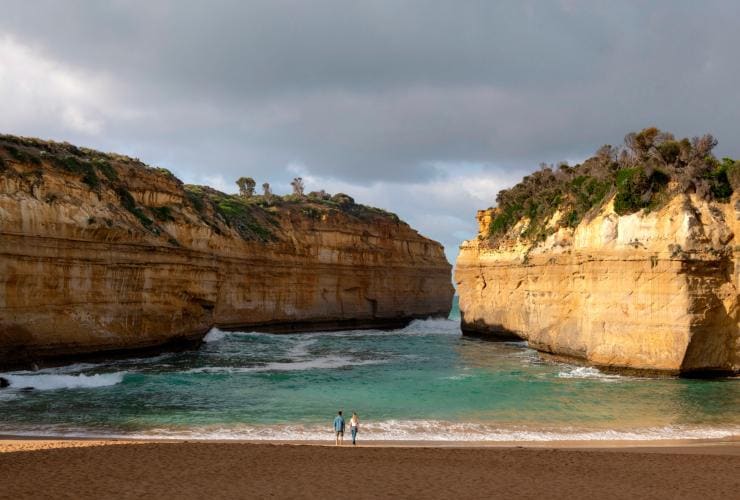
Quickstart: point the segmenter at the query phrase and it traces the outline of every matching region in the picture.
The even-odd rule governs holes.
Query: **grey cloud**
[[[428,197],[441,197],[433,188],[457,171],[448,165],[471,163],[509,183],[541,161],[580,160],[604,143],[619,143],[625,133],[652,124],[684,136],[711,132],[720,139],[719,153],[740,158],[740,105],[737,96],[740,74],[738,59],[740,3],[732,1],[531,1],[285,1],[34,1],[11,0],[3,4],[0,35],[79,73],[82,80],[100,78],[108,86],[87,103],[74,96],[94,126],[75,126],[75,115],[68,110],[66,120],[54,120],[55,110],[0,122],[10,132],[44,135],[128,153],[171,168],[193,181],[219,174],[227,180],[246,173],[284,186],[295,172],[288,164],[320,179],[358,189],[406,189],[428,184]],[[387,201],[402,217],[424,224],[424,213],[435,213],[452,232],[457,220],[473,221],[470,203],[443,204],[446,212],[404,199]],[[7,111],[17,104],[0,94],[0,106]],[[5,116],[23,116],[19,109]]]
[[[218,2],[164,1],[95,2],[89,1],[16,2],[2,22],[3,27],[40,41],[56,54],[78,64],[104,67],[110,70],[160,79],[176,86],[196,85],[220,92],[230,90],[239,96],[249,93],[263,95],[277,92],[329,87],[378,89],[385,86],[424,82],[462,84],[498,83],[535,84],[537,80],[567,80],[585,64],[598,63],[599,55],[609,44],[607,33],[591,17],[598,11],[590,6],[587,12],[566,10],[556,2],[499,2],[381,1],[366,2],[324,1],[222,1]],[[583,38],[592,42],[583,46]]]

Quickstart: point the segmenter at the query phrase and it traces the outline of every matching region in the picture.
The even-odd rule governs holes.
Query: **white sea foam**
[[[273,362],[258,366],[242,367],[227,367],[211,366],[195,368],[186,371],[185,373],[238,373],[261,372],[276,372],[301,371],[323,369],[334,369],[364,365],[385,363],[381,360],[359,360],[351,357],[333,356],[327,356],[308,360],[287,362]]]
[[[583,379],[596,379],[609,381],[624,380],[628,379],[633,381],[636,377],[627,377],[615,374],[604,373],[596,368],[592,367],[579,366],[575,367],[569,366],[559,372],[557,376],[560,378]]]
[[[672,426],[627,430],[606,429],[602,430],[578,430],[574,429],[544,430],[517,428],[503,428],[486,424],[453,423],[434,421],[410,421],[402,422],[391,420],[382,422],[362,422],[360,441],[394,441],[503,443],[510,442],[587,441],[629,441],[634,442],[676,440],[696,440],[736,438],[740,436],[740,426],[717,428]],[[334,436],[330,425],[302,424],[265,425],[241,425],[225,427],[162,428],[132,433],[92,431],[86,429],[45,426],[29,427],[11,426],[0,424],[0,433],[23,436],[82,438],[176,439],[203,440],[286,441],[332,441]]]
[[[627,441],[636,442],[647,441],[723,439],[740,437],[740,425],[716,427],[675,425],[628,429],[596,429],[565,427],[540,429],[532,427],[464,422],[451,422],[435,420],[394,420],[378,421],[362,420],[360,436],[361,441],[479,442],[484,443],[570,441]],[[47,437],[162,439],[271,441],[332,441],[333,435],[330,424],[297,424],[208,426],[163,428],[156,428],[138,432],[103,432],[68,426],[25,426],[0,424],[0,434]]]
[[[223,331],[219,329],[214,327],[209,331],[203,339],[204,343],[214,343],[232,337],[255,336],[273,336],[274,334],[259,332]]]
[[[317,342],[317,339],[313,338],[312,339],[300,340],[285,353],[291,358],[303,358],[309,355],[309,347]]]
[[[227,333],[216,328],[212,328],[202,340],[206,343],[210,343],[217,342],[222,340],[226,337]]]
[[[30,388],[41,391],[64,389],[95,388],[115,385],[122,382],[125,372],[88,375],[81,374],[77,375],[36,373],[32,374],[28,374],[24,372],[20,373],[4,374],[1,376],[10,382],[9,390]]]
[[[415,441],[448,442],[521,442],[575,441],[645,441],[703,439],[721,439],[740,435],[740,426],[720,428],[677,426],[653,427],[633,430],[556,428],[546,430],[521,427],[508,428],[490,424],[468,423],[456,423],[433,420],[416,420],[410,421],[388,420],[375,422],[363,420],[360,436],[364,441]],[[231,440],[280,441],[284,440],[307,441],[331,440],[333,436],[329,425],[305,424],[284,424],[280,425],[239,425],[227,427],[212,427],[181,429],[153,429],[135,436],[141,438],[180,438],[210,440]]]

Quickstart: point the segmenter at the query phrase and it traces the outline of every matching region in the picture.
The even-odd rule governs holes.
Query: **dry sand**
[[[0,481],[0,499],[39,498],[354,498],[671,498],[731,499],[740,497],[740,447],[738,443],[667,446],[640,448],[613,447],[609,448],[477,447],[368,446],[359,448],[304,445],[204,442],[62,441],[16,439],[0,441]]]

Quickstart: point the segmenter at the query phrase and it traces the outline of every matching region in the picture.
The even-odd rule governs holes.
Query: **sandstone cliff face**
[[[252,200],[248,203],[207,188],[185,186],[168,172],[148,167],[136,160],[77,148],[73,146],[0,136],[0,366],[80,354],[139,349],[200,340],[211,327],[306,329],[313,327],[388,325],[430,315],[447,315],[451,301],[450,267],[439,244],[424,237],[389,213],[358,205],[318,200]]]
[[[740,335],[738,327],[738,244],[736,235],[740,235],[740,199],[736,196],[728,203],[700,201],[695,195],[679,194],[657,212],[617,216],[610,201],[591,218],[582,222],[575,230],[560,227],[543,242],[534,245],[517,236],[494,244],[487,239],[494,209],[478,212],[480,231],[478,238],[462,243],[455,268],[464,331],[495,336],[514,336],[528,341],[529,345],[543,352],[582,360],[601,367],[655,371],[671,374],[705,372],[738,372],[740,368]],[[522,234],[529,221],[521,219],[510,234]],[[555,229],[562,214],[556,212],[549,224]]]

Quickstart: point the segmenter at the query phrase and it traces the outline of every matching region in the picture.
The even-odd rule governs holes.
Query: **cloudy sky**
[[[740,157],[740,1],[560,1],[308,0],[300,1],[4,0],[0,17],[0,132],[61,140],[138,157],[150,164],[168,167],[186,182],[205,183],[233,193],[233,179],[246,174],[271,183],[277,192],[288,192],[290,178],[302,174],[309,188],[348,192],[359,201],[392,210],[424,234],[443,243],[452,262],[459,242],[475,234],[474,211],[492,205],[497,191],[510,185],[541,162],[578,161],[604,143],[620,144],[625,133],[651,124],[686,137],[711,132],[720,140],[718,154]]]

